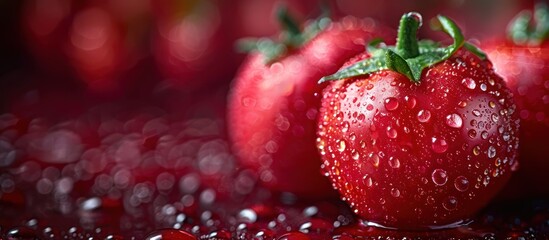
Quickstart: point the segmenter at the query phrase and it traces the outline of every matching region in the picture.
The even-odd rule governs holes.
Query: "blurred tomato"
[[[169,84],[179,89],[192,90],[222,82],[228,82],[232,73],[238,64],[233,48],[234,38],[230,28],[222,21],[223,17],[219,1],[185,1],[163,0],[153,2],[156,28],[153,37],[153,54],[159,69]]]
[[[120,89],[120,75],[130,67],[135,64],[138,59],[144,55],[146,34],[148,14],[148,0],[128,1],[124,0],[116,1],[103,0],[99,1],[37,0],[27,0],[23,6],[22,25],[27,46],[36,61],[40,69],[57,77],[59,84],[66,84],[68,78],[71,82],[74,78],[80,79],[88,89],[94,92],[109,92]]]

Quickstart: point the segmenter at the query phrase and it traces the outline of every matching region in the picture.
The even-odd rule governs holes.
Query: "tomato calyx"
[[[429,40],[424,40],[418,41],[416,36],[418,28],[422,25],[422,18],[420,14],[415,12],[411,12],[403,15],[400,21],[397,38],[396,46],[384,46],[381,43],[379,47],[369,47],[368,51],[371,57],[358,62],[331,75],[323,77],[318,83],[329,81],[338,80],[365,75],[384,70],[391,70],[402,74],[415,83],[419,85],[422,72],[424,69],[449,58],[462,47],[464,47],[476,55],[483,59],[486,57],[484,53],[473,45],[465,42],[464,37],[456,23],[444,16],[439,15],[437,18],[439,28],[450,36],[455,41],[451,45],[444,47],[440,47],[440,44]]]
[[[270,38],[246,38],[240,39],[237,43],[237,49],[241,52],[248,52],[257,51],[261,53],[264,57],[266,64],[270,64],[278,60],[290,51],[301,47],[313,38],[332,21],[327,16],[329,15],[327,10],[323,9],[323,14],[315,20],[307,24],[302,28],[292,15],[289,12],[286,6],[280,6],[277,11],[277,19],[282,28],[282,31],[278,37],[278,40],[274,40]]]
[[[508,33],[509,37],[515,44],[519,45],[538,46],[546,40],[549,36],[549,7],[544,3],[540,3],[536,5],[533,13],[529,10],[524,10],[519,13],[511,22],[508,29]]]

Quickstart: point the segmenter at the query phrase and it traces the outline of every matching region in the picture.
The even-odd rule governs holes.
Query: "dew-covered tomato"
[[[518,132],[518,118],[511,94],[500,77],[494,73],[491,64],[478,49],[464,41],[460,31],[450,19],[440,16],[439,20],[444,30],[454,38],[454,44],[444,48],[425,42],[417,42],[415,32],[421,23],[421,16],[416,13],[407,13],[402,18],[396,47],[373,49],[352,59],[344,69],[322,80],[335,80],[324,91],[319,117],[317,145],[323,160],[323,168],[344,199],[349,203],[356,213],[369,223],[395,228],[419,229],[451,227],[463,223],[486,204],[507,182],[517,162]]]
[[[537,26],[533,28],[529,27],[532,20],[530,11],[524,11],[512,22],[509,33],[511,40],[503,39],[488,41],[484,47],[497,73],[503,76],[514,97],[521,121],[519,154],[521,159],[521,163],[516,175],[512,179],[507,196],[512,198],[549,196],[549,186],[541,183],[545,181],[549,165],[549,109],[549,42],[547,38],[549,31],[549,22],[543,19],[549,12],[547,5],[539,5],[534,15]]]
[[[288,37],[283,44],[275,44],[268,40],[260,40],[257,45],[264,52],[254,52],[250,54],[237,75],[229,97],[228,114],[228,129],[236,155],[244,166],[256,169],[262,182],[275,191],[286,191],[303,196],[312,197],[336,195],[327,178],[320,173],[320,157],[315,147],[315,134],[317,113],[321,98],[314,95],[322,90],[315,82],[322,76],[333,73],[349,58],[363,51],[366,43],[372,39],[374,33],[383,34],[387,31],[370,19],[359,19],[348,17],[338,22],[328,23],[326,19],[318,21],[314,24],[324,25],[316,37],[310,40],[304,40],[315,32],[311,24],[303,33],[299,33],[297,25],[287,26],[290,32],[283,33]],[[279,52],[273,56],[272,52],[284,47],[286,52]],[[295,44],[296,38],[304,41],[299,44]],[[288,24],[287,17],[280,18]]]

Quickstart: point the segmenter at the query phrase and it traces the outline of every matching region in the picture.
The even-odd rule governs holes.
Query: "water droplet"
[[[358,151],[353,150],[352,155],[351,155],[354,160],[358,160],[360,157],[360,155]]]
[[[442,138],[432,137],[432,150],[437,153],[445,153],[448,148],[448,144],[445,139]]]
[[[346,147],[346,143],[345,140],[341,139],[339,142],[338,151],[341,152],[345,151]]]
[[[349,122],[345,121],[344,123],[343,121],[343,125],[341,131],[345,133],[346,132],[348,131],[349,127]]]
[[[504,132],[502,136],[502,137],[504,141],[509,141],[510,140],[510,136],[509,132]]]
[[[475,89],[476,85],[476,83],[474,79],[470,78],[465,78],[462,80],[462,84],[469,89]]]
[[[372,111],[374,107],[373,106],[372,104],[368,104],[366,107],[366,108],[368,111]]]
[[[364,176],[363,180],[364,184],[368,187],[371,187],[373,185],[373,181],[371,177],[367,175],[365,176]]]
[[[398,133],[397,133],[396,129],[393,128],[389,126],[388,128],[387,126],[387,130],[386,133],[388,137],[393,139],[397,137]]]
[[[483,83],[480,85],[480,89],[483,91],[486,91],[487,89],[487,85]]]
[[[481,116],[481,114],[479,110],[476,109],[472,111],[473,115],[477,117]]]
[[[457,207],[458,202],[456,198],[453,196],[449,196],[442,204],[445,209],[449,211],[455,210]]]
[[[451,127],[456,128],[461,128],[463,123],[462,119],[459,115],[454,113],[446,116],[446,124]]]
[[[409,109],[413,109],[416,105],[417,104],[417,100],[413,97],[411,97],[405,96],[405,100]]]
[[[441,186],[447,183],[448,177],[446,171],[441,169],[435,169],[432,173],[432,180],[437,186]]]
[[[461,192],[467,191],[469,187],[469,182],[467,178],[463,176],[458,176],[454,181],[454,185],[457,190]]]
[[[489,101],[489,107],[491,108],[495,108],[496,104],[495,102],[491,101]]]
[[[499,119],[499,116],[498,115],[494,113],[494,114],[491,115],[491,118],[494,123],[497,123]]]
[[[431,114],[429,110],[420,110],[418,113],[417,117],[420,122],[424,123],[429,121],[431,117]]]
[[[487,139],[489,134],[488,133],[487,131],[482,131],[481,134],[481,138],[483,139]]]
[[[476,130],[472,129],[471,128],[468,132],[468,136],[472,139],[473,139],[475,138],[477,134]]]
[[[399,189],[393,188],[391,190],[391,195],[394,197],[399,197],[400,195],[400,191],[398,190]]]
[[[385,107],[388,111],[392,111],[396,110],[399,106],[399,103],[397,99],[393,97],[388,97],[390,98],[386,98],[384,102],[385,103]]]
[[[379,165],[379,156],[377,154],[371,153],[369,154],[369,158],[370,158],[373,165],[373,166],[378,167]]]
[[[459,101],[461,102],[458,102],[458,106],[462,108],[465,108],[467,106],[467,102],[463,101]]]
[[[476,157],[477,156],[480,154],[480,147],[479,146],[475,146],[473,149],[473,153]]]
[[[400,167],[400,163],[399,159],[394,157],[390,157],[388,162],[390,167],[394,168],[398,168]]]
[[[496,150],[494,146],[490,146],[488,149],[488,150],[487,154],[489,158],[491,158],[495,157],[496,153]]]

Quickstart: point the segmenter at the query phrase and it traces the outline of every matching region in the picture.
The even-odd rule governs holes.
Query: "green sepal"
[[[485,53],[476,46],[468,42],[466,42],[465,41],[464,46],[467,50],[471,52],[477,56],[482,60],[485,60],[487,57],[486,53]]]
[[[515,44],[522,45],[539,45],[549,37],[549,7],[544,3],[540,3],[535,6],[534,14],[533,12],[528,10],[521,11],[511,22],[508,28],[508,33],[509,37]]]
[[[331,75],[323,77],[319,82],[337,80],[364,75],[388,69],[401,73],[415,83],[419,83],[422,73],[424,69],[447,59],[457,52],[465,43],[464,37],[459,28],[453,21],[446,17],[442,16],[437,17],[440,28],[450,36],[454,40],[452,44],[446,47],[440,47],[439,44],[429,40],[425,40],[414,43],[409,41],[415,37],[414,33],[412,38],[406,38],[400,31],[411,32],[407,28],[411,27],[412,29],[421,26],[421,21],[411,25],[410,21],[401,21],[396,47],[386,47],[378,48],[368,47],[371,57],[367,59],[360,61]],[[483,53],[471,44],[467,44],[465,47],[472,52],[485,57]],[[421,18],[416,15],[417,13],[404,14],[403,18],[408,17],[417,20]],[[415,50],[412,49],[417,46],[419,54],[413,57]],[[407,55],[412,57],[404,57],[402,52],[408,52]],[[406,44],[403,46],[399,46],[399,44]],[[409,51],[411,46],[412,51]]]
[[[329,10],[323,8],[321,16],[315,20],[307,24],[302,30],[296,20],[290,14],[286,6],[282,5],[277,9],[277,18],[283,30],[279,37],[279,42],[268,38],[245,38],[237,40],[236,45],[237,52],[249,52],[256,51],[260,52],[263,56],[266,64],[271,64],[286,54],[288,50],[299,48],[317,35],[321,31],[327,27],[331,22],[328,16],[329,14]]]
[[[415,77],[414,79],[413,73],[407,61],[402,57],[391,49],[387,49],[385,52],[385,61],[388,69],[398,72],[404,75],[408,78],[414,81]]]

